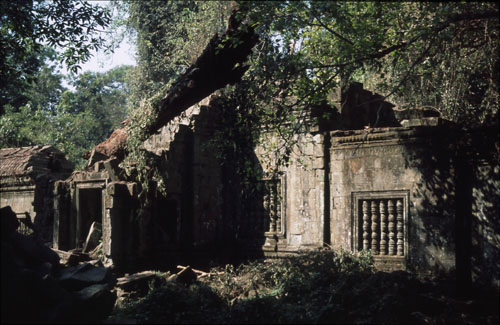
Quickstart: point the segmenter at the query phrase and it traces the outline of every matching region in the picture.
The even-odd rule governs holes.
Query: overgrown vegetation
[[[84,1],[60,1],[25,0],[18,2],[2,2],[0,38],[2,42],[0,69],[0,112],[6,116],[1,123],[2,146],[41,144],[56,144],[81,166],[78,155],[106,137],[117,123],[106,121],[103,134],[94,139],[95,129],[81,136],[89,139],[66,139],[74,133],[103,120],[95,111],[87,114],[65,109],[60,122],[53,118],[58,99],[64,91],[60,82],[61,78],[44,52],[47,47],[65,47],[64,51],[49,58],[66,64],[74,72],[89,58],[91,49],[107,47],[102,32],[104,28],[126,26],[130,36],[136,39],[138,64],[127,81],[130,108],[144,118],[131,122],[139,128],[148,117],[142,102],[157,95],[164,96],[165,91],[195,60],[213,35],[224,31],[231,11],[237,8],[247,16],[247,23],[257,30],[260,40],[249,59],[250,68],[239,85],[225,90],[223,95],[231,101],[243,93],[247,94],[244,107],[237,100],[226,107],[241,107],[237,114],[242,128],[253,127],[255,121],[274,129],[284,142],[278,148],[270,147],[284,162],[293,142],[293,136],[301,130],[312,107],[326,103],[332,99],[331,89],[347,86],[351,81],[363,81],[367,88],[380,93],[401,108],[431,107],[440,111],[443,117],[469,127],[494,120],[499,108],[499,35],[498,4],[491,2],[446,3],[442,2],[412,3],[305,1],[258,2],[248,1],[131,1],[114,3],[121,13],[112,22],[109,10]],[[57,130],[69,125],[64,131],[35,136],[55,124]],[[65,99],[65,105],[79,105]],[[82,100],[92,101],[83,95]]]
[[[86,72],[76,76],[72,76],[69,82],[73,89],[68,89],[62,85],[63,76],[57,72],[54,66],[46,62],[30,88],[25,92],[28,102],[24,105],[17,107],[10,105],[4,105],[5,112],[0,118],[0,147],[13,147],[37,145],[56,145],[77,168],[81,167],[86,163],[81,155],[107,138],[115,128],[121,127],[121,123],[127,116],[128,89],[126,83],[127,74],[130,70],[131,66],[120,66],[103,73]]]
[[[226,114],[224,122],[234,122],[221,124],[218,151],[226,156],[239,156],[260,141],[256,134],[264,124],[267,131],[277,135],[279,144],[266,144],[274,160],[282,164],[286,162],[294,144],[295,136],[306,128],[312,107],[331,105],[326,115],[334,115],[332,90],[346,87],[353,81],[364,82],[368,89],[377,92],[400,108],[418,109],[431,107],[441,112],[442,117],[459,123],[465,128],[491,122],[498,113],[500,102],[498,83],[498,57],[499,34],[498,5],[492,2],[444,3],[410,3],[305,1],[265,2],[242,1],[226,2],[140,2],[130,1],[121,7],[130,14],[126,24],[136,37],[138,48],[138,65],[135,72],[131,103],[139,118],[132,128],[140,127],[149,116],[141,103],[145,98],[165,95],[163,85],[168,86],[193,63],[213,34],[224,30],[230,11],[236,8],[246,17],[245,22],[255,29],[260,39],[249,59],[250,68],[238,84],[221,91],[225,109],[234,110],[233,116]],[[138,155],[133,160],[143,160],[142,166],[149,163]],[[250,166],[240,166],[241,170],[251,171]],[[248,133],[246,137],[233,136]]]
[[[467,322],[496,323],[498,316],[495,308],[499,298],[493,293],[483,292],[483,300],[463,302],[454,296],[452,288],[446,287],[447,283],[420,278],[401,271],[391,273],[375,272],[369,252],[356,254],[342,250],[321,249],[316,251],[302,252],[295,256],[274,260],[255,261],[237,266],[229,265],[212,269],[209,276],[200,278],[189,286],[173,282],[161,281],[151,285],[150,291],[143,297],[126,301],[116,309],[111,318],[117,320],[132,319],[140,323],[395,323],[418,322]]]
[[[110,24],[111,14],[109,10],[98,5],[84,1],[63,1],[24,0],[14,2],[4,1],[0,2],[0,74],[0,148],[37,145],[53,145],[65,153],[67,158],[78,168],[85,164],[82,154],[107,138],[111,133],[127,117],[127,108],[128,92],[127,75],[131,67],[127,66],[117,67],[103,73],[86,72],[79,75],[75,74],[90,57],[93,50],[108,48],[104,30]],[[72,74],[66,77],[60,72],[63,62]],[[64,79],[70,87],[65,86]]]

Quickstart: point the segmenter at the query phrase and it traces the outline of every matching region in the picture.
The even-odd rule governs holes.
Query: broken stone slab
[[[99,245],[89,252],[88,254],[91,259],[94,260],[100,259],[101,255],[102,257],[102,252],[103,246],[102,241]]]
[[[87,255],[77,251],[64,251],[52,248],[53,251],[57,253],[60,259],[60,263],[64,265],[71,266],[75,266],[82,262],[86,261],[90,258]]]
[[[81,263],[81,264],[63,269],[60,273],[59,278],[60,281],[63,281],[72,277],[75,273],[89,269],[93,266],[92,265],[88,263]]]
[[[74,300],[72,295],[68,291],[61,287],[59,283],[53,276],[53,266],[50,262],[39,263],[39,258],[32,260],[34,255],[23,255],[15,246],[13,242],[6,242],[2,237],[1,264],[2,312],[0,314],[2,323],[72,323],[76,321],[72,308]],[[31,237],[24,236],[26,240],[35,240]]]
[[[93,259],[93,260],[88,261],[88,263],[96,267],[104,267],[104,266],[101,260],[97,259]]]
[[[109,289],[109,285],[107,284],[96,284],[86,287],[75,293],[77,298],[84,301],[87,301],[91,299],[94,299],[110,291]]]
[[[9,239],[5,244],[7,246],[11,248],[15,258],[16,262],[19,266],[37,270],[55,270],[59,265],[59,256],[49,248],[44,245],[40,240],[32,236],[27,236],[16,232],[11,235]],[[51,265],[48,269],[47,267],[47,262]],[[45,274],[42,274],[43,277]]]
[[[76,266],[68,268],[62,271],[59,277],[59,280],[62,286],[70,290],[80,290],[88,286],[95,284],[112,284],[116,283],[110,270],[104,267],[95,267],[89,263],[84,263]]]
[[[155,272],[151,271],[144,271],[138,273],[118,278],[116,286],[126,291],[134,291],[143,289],[148,286],[149,281],[155,279]]]
[[[441,118],[437,117],[426,117],[424,118],[406,119],[401,121],[401,125],[404,127],[427,126],[437,126],[443,124],[443,120]]]
[[[103,164],[106,170],[111,181],[120,181],[120,176],[119,178],[120,173],[119,164],[120,163],[119,159],[115,158],[111,158],[103,162]]]
[[[87,253],[95,248],[99,245],[99,242],[102,237],[102,226],[101,224],[97,222],[93,222],[91,225],[90,229],[85,242],[83,248],[82,252]]]

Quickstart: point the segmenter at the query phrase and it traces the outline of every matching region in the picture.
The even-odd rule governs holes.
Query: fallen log
[[[226,33],[220,37],[216,34],[210,41],[202,53],[195,62],[168,91],[165,97],[161,100],[157,119],[148,128],[147,132],[150,136],[175,117],[191,106],[217,90],[231,84],[238,82],[250,66],[242,65],[259,39],[253,28],[246,24],[242,24],[243,14],[235,10],[230,17]]]
[[[202,53],[191,67],[173,84],[159,103],[157,118],[146,126],[144,134],[145,139],[155,133],[162,127],[185,110],[226,85],[237,83],[250,66],[244,64],[253,47],[259,41],[252,26],[242,23],[245,15],[242,11],[235,10],[229,18],[227,30],[223,35],[214,35]],[[96,146],[90,151],[84,154],[84,158],[89,159],[92,155],[97,161],[106,159],[113,156],[121,158],[123,157],[127,136],[126,128],[115,130],[110,138]]]
[[[177,265],[177,269],[180,269],[182,273],[183,270],[190,268],[191,270],[192,271],[198,275],[198,278],[207,276],[220,275],[225,273],[223,272],[206,272],[192,268],[189,266],[187,266]]]

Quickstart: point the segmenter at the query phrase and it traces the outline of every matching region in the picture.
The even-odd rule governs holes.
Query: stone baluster
[[[371,215],[372,219],[371,230],[372,230],[371,237],[372,238],[371,243],[371,247],[373,254],[378,255],[379,251],[378,250],[379,231],[379,227],[377,211],[377,204],[376,200],[372,200],[371,203]]]
[[[264,231],[269,231],[270,227],[270,222],[269,218],[270,214],[269,205],[269,197],[266,186],[265,188],[264,186],[263,205],[263,213],[261,223],[262,221],[263,225],[262,229],[264,229]],[[269,225],[268,223],[269,221]]]
[[[363,250],[368,250],[370,247],[370,225],[369,208],[369,204],[367,200],[363,200],[362,204],[363,222],[363,227],[362,225],[363,233]]]
[[[380,211],[380,254],[382,255],[386,255],[387,253],[387,221],[386,204],[384,200],[380,200],[380,205],[379,203]]]
[[[282,224],[281,215],[281,199],[282,201],[281,192],[281,183],[278,179],[276,182],[276,231],[279,233],[281,233],[281,226],[282,228],[281,222]]]
[[[394,255],[396,254],[395,235],[395,220],[394,209],[394,205],[392,200],[388,200],[388,225],[389,239],[389,243],[388,250],[389,250],[388,254],[390,255]]]
[[[268,190],[269,192],[269,201],[270,223],[270,227],[269,231],[272,232],[276,232],[276,203],[275,188],[273,185],[272,181],[270,181]]]
[[[396,203],[397,221],[397,255],[402,256],[404,255],[404,234],[403,219],[403,203],[401,199],[398,199]]]

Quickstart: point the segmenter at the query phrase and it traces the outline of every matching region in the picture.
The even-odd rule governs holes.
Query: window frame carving
[[[377,258],[385,257],[399,259],[405,259],[408,257],[409,243],[408,237],[410,202],[409,203],[410,190],[391,190],[389,191],[368,191],[352,192],[352,243],[353,251],[360,251],[368,245],[374,257]],[[392,239],[394,240],[392,249],[395,254],[391,254],[389,246],[391,237],[389,223],[389,214],[388,201],[393,200],[392,212],[394,220]],[[402,204],[402,240],[398,238],[397,200],[401,200]],[[374,237],[376,241],[371,242],[374,238],[371,235],[367,238],[364,234],[367,229],[373,232],[374,226],[381,230],[375,233],[379,236],[384,236],[382,229],[388,229],[385,233],[385,238]],[[381,243],[384,238],[386,240],[385,255],[380,251]],[[368,207],[364,207],[368,210],[363,211],[363,201],[369,201]],[[380,200],[385,202],[384,207],[380,206]],[[363,215],[368,211],[369,217]],[[369,223],[364,225],[365,229],[362,228],[365,221]],[[376,217],[372,218],[374,212]],[[371,249],[375,247],[380,249]],[[370,204],[375,201],[374,205]],[[383,219],[380,217],[384,214]],[[381,223],[385,223],[384,227]],[[403,247],[399,246],[403,243]]]
[[[267,184],[275,182],[277,187],[276,191],[273,195],[279,195],[279,197],[275,199],[276,208],[275,212],[279,213],[279,223],[276,223],[276,228],[273,232],[271,228],[272,226],[271,214],[266,213],[267,216],[265,218],[269,219],[269,227],[265,227],[268,229],[264,233],[266,238],[280,239],[284,239],[286,236],[286,179],[284,174],[281,174],[275,177],[264,178],[260,181],[267,189]],[[261,220],[267,225],[268,220]]]

